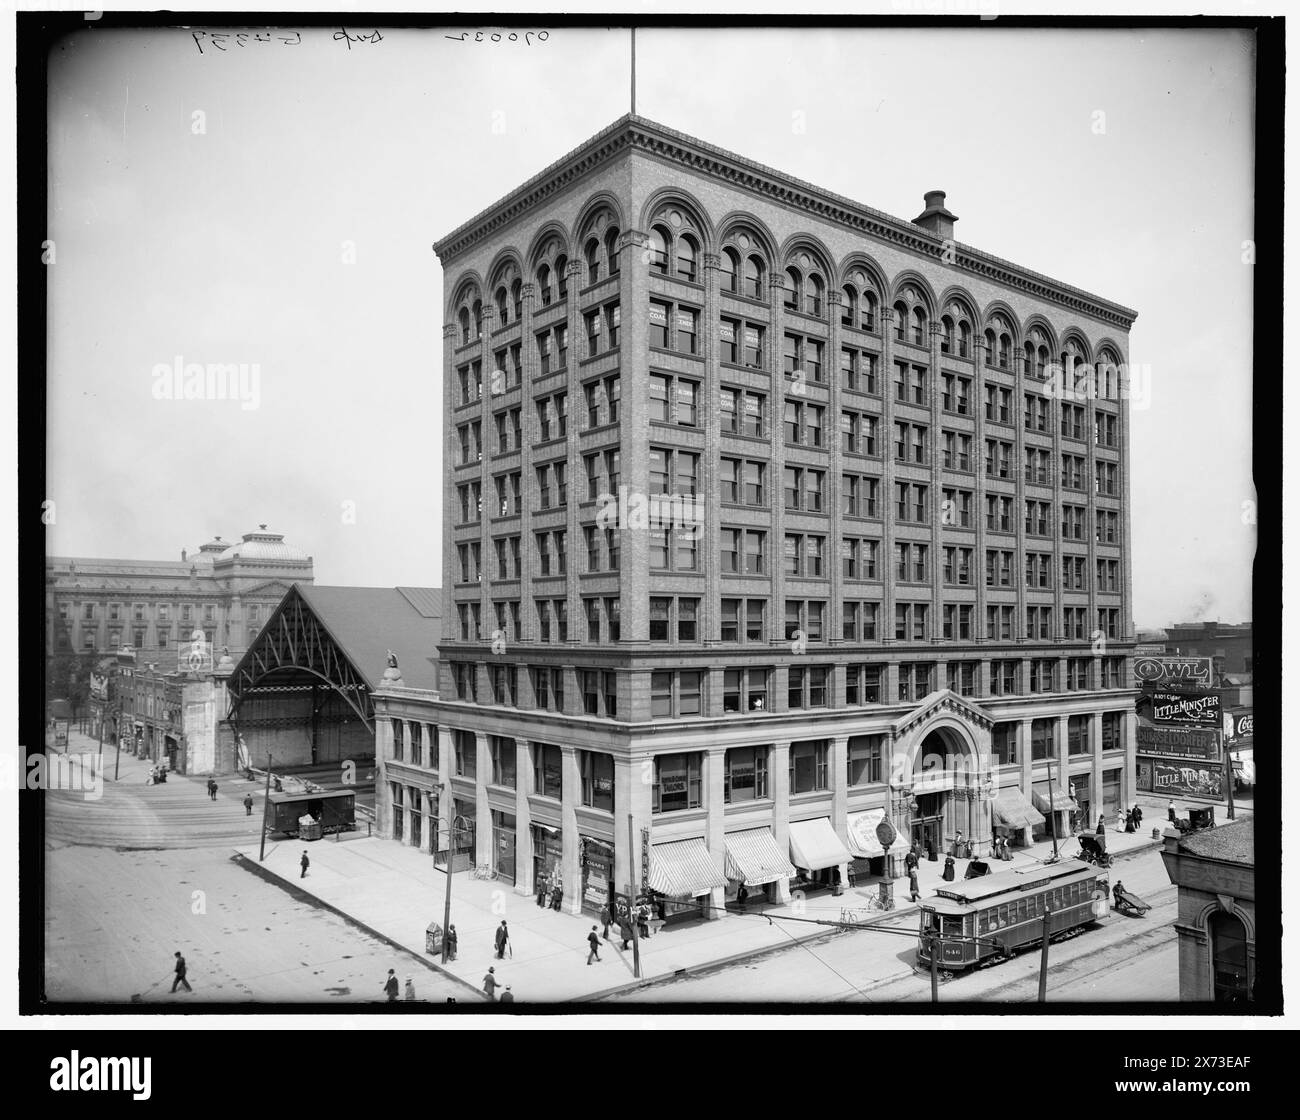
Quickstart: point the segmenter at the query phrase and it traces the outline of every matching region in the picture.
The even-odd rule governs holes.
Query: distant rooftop
[[[1179,850],[1195,856],[1254,867],[1255,861],[1253,817],[1195,833],[1179,841]]]

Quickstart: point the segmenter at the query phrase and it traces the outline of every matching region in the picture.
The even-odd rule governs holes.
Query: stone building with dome
[[[217,536],[194,551],[182,550],[178,560],[150,560],[54,557],[46,558],[46,653],[114,653],[125,647],[135,651],[137,665],[152,663],[164,669],[176,669],[191,647],[196,630],[202,634],[209,661],[225,646],[237,660],[292,585],[314,582],[313,557],[262,525],[232,543]]]

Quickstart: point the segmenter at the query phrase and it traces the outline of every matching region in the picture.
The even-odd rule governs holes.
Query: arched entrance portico
[[[918,842],[923,856],[939,856],[951,849],[959,831],[975,854],[988,854],[992,834],[990,788],[991,722],[974,706],[949,691],[932,695],[896,726],[890,784],[895,810],[895,825],[908,844]]]

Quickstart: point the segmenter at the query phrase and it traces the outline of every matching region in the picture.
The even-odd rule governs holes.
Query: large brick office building
[[[528,893],[538,875],[564,884],[565,909],[596,905],[631,882],[664,895],[667,913],[714,915],[742,880],[773,898],[885,867],[874,826],[888,816],[902,837],[942,847],[960,830],[986,852],[994,829],[1042,827],[1051,760],[1059,823],[1116,810],[1135,793],[1127,402],[1121,388],[1133,311],[958,243],[940,191],[913,222],[899,220],[638,117],[624,117],[436,244],[445,272],[444,622],[440,695],[399,689],[375,697],[390,832],[397,814],[425,813],[425,848],[454,815],[475,826],[475,853]]]

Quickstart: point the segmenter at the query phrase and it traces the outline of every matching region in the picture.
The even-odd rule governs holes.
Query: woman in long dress
[[[948,855],[945,859],[944,868],[942,874],[942,880],[950,882],[955,880],[955,862],[952,855]]]

